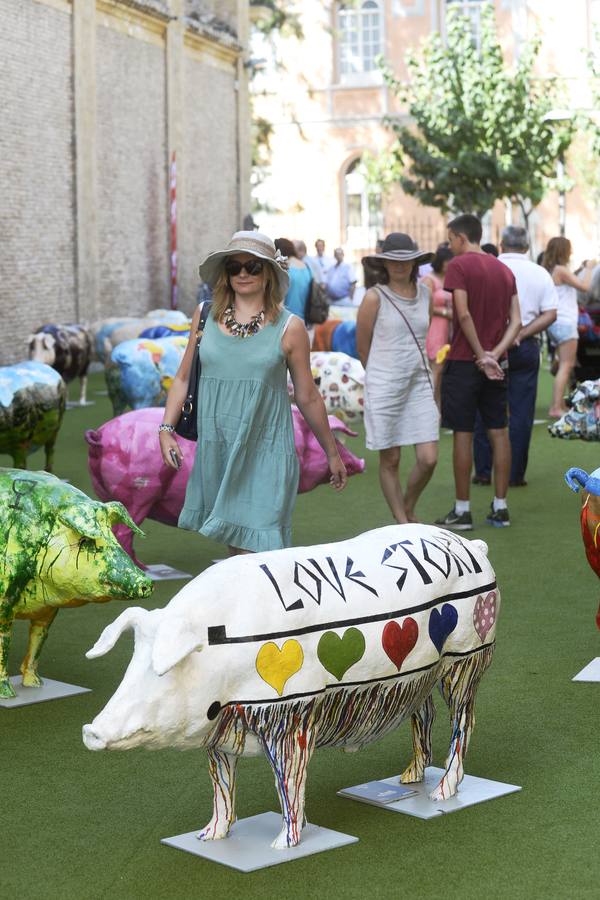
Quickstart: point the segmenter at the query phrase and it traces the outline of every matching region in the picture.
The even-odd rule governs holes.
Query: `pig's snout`
[[[94,730],[92,725],[87,724],[82,727],[82,736],[84,744],[87,749],[94,751],[102,750],[106,748],[106,743]]]

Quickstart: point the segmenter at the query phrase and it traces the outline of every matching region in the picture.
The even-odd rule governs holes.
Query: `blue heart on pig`
[[[429,635],[437,650],[441,654],[444,644],[448,637],[455,630],[458,620],[458,614],[456,609],[452,606],[448,604],[444,604],[440,612],[438,609],[432,609],[429,620]]]

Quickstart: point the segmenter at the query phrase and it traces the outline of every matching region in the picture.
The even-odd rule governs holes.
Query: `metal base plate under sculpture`
[[[444,772],[442,768],[428,767],[425,772],[425,779],[423,783],[406,785],[415,790],[415,794],[391,803],[378,802],[364,799],[358,792],[351,797],[352,787],[337,792],[338,796],[370,803],[384,809],[409,815],[424,819],[431,819],[443,814],[454,812],[463,808],[521,790],[519,786],[511,785],[473,776],[465,775],[457,795],[444,801],[433,801],[429,799],[429,794],[439,782]],[[399,775],[381,781],[391,784],[399,784]]]
[[[201,857],[230,867],[242,872],[249,872],[298,859],[327,850],[338,848],[359,841],[356,837],[314,825],[306,825],[302,831],[301,841],[296,847],[283,850],[273,849],[270,845],[281,830],[281,815],[274,812],[265,812],[236,822],[232,827],[229,837],[221,840],[204,842],[197,839],[194,832],[162,839],[161,843],[186,851]]]
[[[153,581],[176,580],[191,579],[193,576],[189,573],[184,572],[171,567],[165,564],[155,564],[146,566],[146,573]]]
[[[573,677],[572,681],[593,682],[600,682],[600,657],[597,657],[581,670],[578,674]]]
[[[90,692],[90,689],[53,680],[44,677],[42,686],[33,688],[23,687],[21,675],[10,677],[10,682],[17,695],[15,698],[0,698],[0,707],[7,708],[15,708],[51,700],[55,700],[83,693]]]

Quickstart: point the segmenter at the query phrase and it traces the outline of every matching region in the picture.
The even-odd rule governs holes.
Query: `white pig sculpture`
[[[404,718],[412,716],[414,756],[400,781],[420,782],[431,759],[432,691],[438,684],[451,713],[451,741],[443,777],[431,796],[439,801],[454,795],[463,777],[463,760],[474,723],[474,703],[477,685],[492,659],[500,597],[484,541],[470,541],[437,527],[416,524],[382,527],[347,541],[238,556],[211,567],[187,584],[164,609],[127,608],[101,635],[87,657],[105,655],[127,627],[135,630],[134,654],[120,687],[91,724],[83,726],[83,741],[90,750],[170,747],[207,749],[214,792],[213,817],[197,836],[201,840],[225,839],[235,818],[235,779],[238,757],[264,752],[273,768],[284,824],[272,846],[283,849],[298,844],[304,821],[304,798],[308,762],[317,746],[359,749],[396,728]]]

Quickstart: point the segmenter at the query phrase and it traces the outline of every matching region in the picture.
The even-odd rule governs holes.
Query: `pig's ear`
[[[144,532],[135,524],[124,505],[117,501],[110,501],[105,504],[108,511],[109,522],[111,526],[117,524],[123,524],[130,528],[134,533],[141,536],[145,536]]]
[[[61,508],[57,514],[57,519],[64,525],[84,537],[95,539],[102,537],[102,530],[97,521],[93,511],[89,506],[89,501],[80,503],[74,503],[65,508]]]
[[[99,657],[104,655],[112,649],[123,632],[129,628],[134,628],[140,625],[143,618],[148,615],[148,611],[140,607],[130,607],[118,616],[116,620],[105,628],[99,638],[91,649],[86,653],[86,657],[91,659]]]
[[[163,675],[180,662],[192,652],[201,650],[204,642],[187,620],[179,617],[169,617],[160,623],[155,636],[152,654],[152,665],[155,672],[159,676]]]

